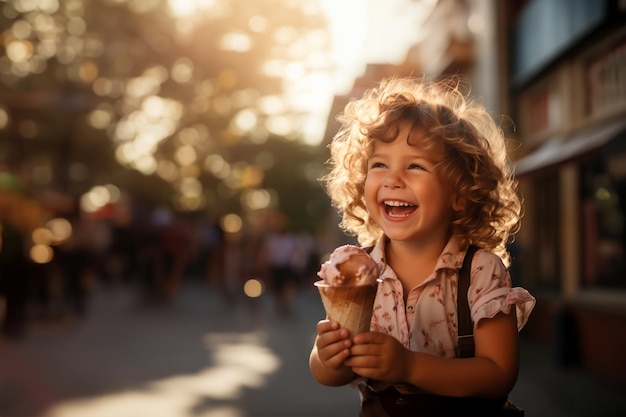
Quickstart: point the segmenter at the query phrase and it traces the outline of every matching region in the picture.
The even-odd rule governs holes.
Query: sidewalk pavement
[[[0,339],[0,417],[330,417],[358,415],[358,395],[351,387],[325,388],[314,381],[308,372],[308,356],[315,334],[315,324],[323,315],[323,309],[317,293],[313,289],[299,293],[296,313],[288,318],[275,315],[271,296],[243,300],[234,307],[199,283],[188,282],[176,300],[165,305],[150,305],[140,302],[135,292],[126,287],[113,290],[96,289],[90,300],[87,316],[74,322],[33,323],[26,337],[20,340]],[[523,339],[520,377],[510,399],[526,410],[526,417],[626,417],[626,386],[608,383],[576,369],[562,369],[557,366],[550,351]]]

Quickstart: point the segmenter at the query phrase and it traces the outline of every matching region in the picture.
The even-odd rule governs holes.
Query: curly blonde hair
[[[350,101],[337,119],[343,125],[330,144],[329,173],[322,180],[334,206],[342,216],[340,226],[345,232],[356,236],[362,246],[372,246],[383,232],[367,212],[364,196],[364,186],[367,173],[367,164],[374,140],[393,141],[402,122],[412,123],[412,131],[418,130],[427,134],[419,136],[419,146],[434,150],[442,157],[436,168],[442,183],[455,190],[460,209],[454,211],[451,231],[459,237],[462,247],[472,244],[495,253],[508,265],[511,261],[506,246],[519,229],[522,212],[522,206],[508,158],[505,137],[485,108],[465,96],[461,91],[462,82],[458,76],[435,82],[430,82],[411,77],[385,79],[377,87],[366,91],[361,99]]]

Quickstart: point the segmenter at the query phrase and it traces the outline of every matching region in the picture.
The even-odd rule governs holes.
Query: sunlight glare
[[[215,18],[222,18],[230,16],[231,12],[230,2],[221,0],[167,0],[170,15],[177,20],[176,25],[178,31],[182,34],[190,34],[193,27],[200,22],[202,17],[209,16]]]
[[[258,15],[251,17],[248,23],[250,29],[254,32],[260,33],[264,32],[267,28],[268,26],[268,22],[266,17],[261,15]]]
[[[238,32],[231,32],[223,35],[219,43],[221,49],[230,51],[239,52],[243,53],[249,51],[252,46],[252,41],[250,37],[246,33]]]
[[[235,116],[231,121],[231,127],[239,134],[251,131],[257,124],[258,118],[256,114],[253,110],[249,109],[241,109]]]
[[[103,417],[136,415],[155,417],[191,416],[199,398],[208,398],[215,399],[214,406],[203,411],[202,416],[243,417],[242,411],[237,406],[237,401],[246,390],[264,387],[268,377],[279,369],[281,362],[280,358],[265,345],[266,335],[257,333],[241,334],[213,334],[205,335],[203,342],[211,357],[207,362],[214,364],[195,373],[173,376],[117,393],[112,393],[90,398],[67,400],[56,405],[47,413],[48,417]]]
[[[351,73],[346,74],[346,69],[355,68],[358,64],[366,36],[367,24],[367,8],[363,7],[362,0],[347,0],[339,2],[332,0],[322,0],[322,6],[329,19],[331,36],[332,59],[336,67],[340,69],[342,73],[336,72],[335,77],[347,77],[351,80],[357,70],[353,69]],[[347,80],[340,79],[338,88],[344,87]]]
[[[181,17],[191,16],[194,12],[196,8],[196,0],[169,0],[168,3],[171,10],[174,16]]]

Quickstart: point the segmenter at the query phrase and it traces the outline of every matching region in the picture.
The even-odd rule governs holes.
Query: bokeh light
[[[40,227],[34,230],[31,235],[31,239],[33,243],[43,245],[51,245],[54,241],[54,237],[52,233],[49,229]]]
[[[120,195],[120,191],[118,187],[111,184],[101,185],[94,186],[87,192],[80,197],[80,209],[87,213],[91,213],[95,212],[109,204],[113,204],[119,201]]]
[[[243,222],[240,216],[233,213],[231,213],[226,215],[221,218],[221,226],[225,232],[234,234],[239,232],[243,226]]]
[[[34,262],[38,264],[45,264],[51,262],[54,256],[52,249],[50,246],[42,244],[36,244],[31,247],[29,253],[30,259]]]
[[[71,224],[67,219],[63,218],[53,218],[46,223],[47,229],[52,233],[53,243],[61,243],[67,240],[71,236],[72,232],[72,228]]]
[[[310,151],[307,142],[313,136],[302,129],[316,130],[319,144],[322,123],[307,124],[312,109],[324,112],[329,98],[322,105],[300,98],[304,92],[332,86],[313,74],[325,73],[329,81],[329,41],[327,17],[320,0],[299,3],[288,0],[271,1],[273,14],[259,2],[207,0],[108,0],[94,3],[85,0],[18,0],[2,2],[0,40],[0,81],[7,98],[0,107],[0,155],[17,168],[33,195],[46,189],[75,200],[71,209],[94,218],[113,215],[121,194],[141,195],[142,204],[164,204],[174,211],[199,216],[206,211],[229,214],[221,219],[232,233],[239,233],[258,211],[280,208],[279,196],[290,189],[290,197],[307,204],[307,193],[323,194],[318,184],[300,172],[307,159],[325,158]],[[68,214],[68,204],[58,214],[55,207],[28,235],[45,244],[60,244],[64,239],[61,225],[55,232],[46,220]],[[293,208],[291,214],[302,218],[299,222],[315,227],[306,210]]]
[[[251,298],[257,298],[261,296],[264,292],[264,286],[263,282],[258,279],[252,278],[246,281],[243,288],[245,295]]]

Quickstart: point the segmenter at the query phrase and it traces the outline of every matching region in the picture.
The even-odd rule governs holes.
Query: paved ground
[[[270,296],[232,307],[200,285],[192,283],[184,287],[177,301],[169,305],[144,305],[128,288],[111,291],[98,290],[93,294],[88,315],[78,322],[49,323],[33,325],[26,338],[18,341],[0,340],[0,417],[322,417],[357,416],[357,393],[348,387],[332,388],[320,386],[309,375],[307,362],[317,320],[324,314],[316,292],[310,291],[299,296],[296,316],[276,318]],[[521,374],[511,398],[526,409],[526,417],[626,417],[626,387],[607,383],[575,370],[558,368],[554,363],[552,353],[524,340]]]

